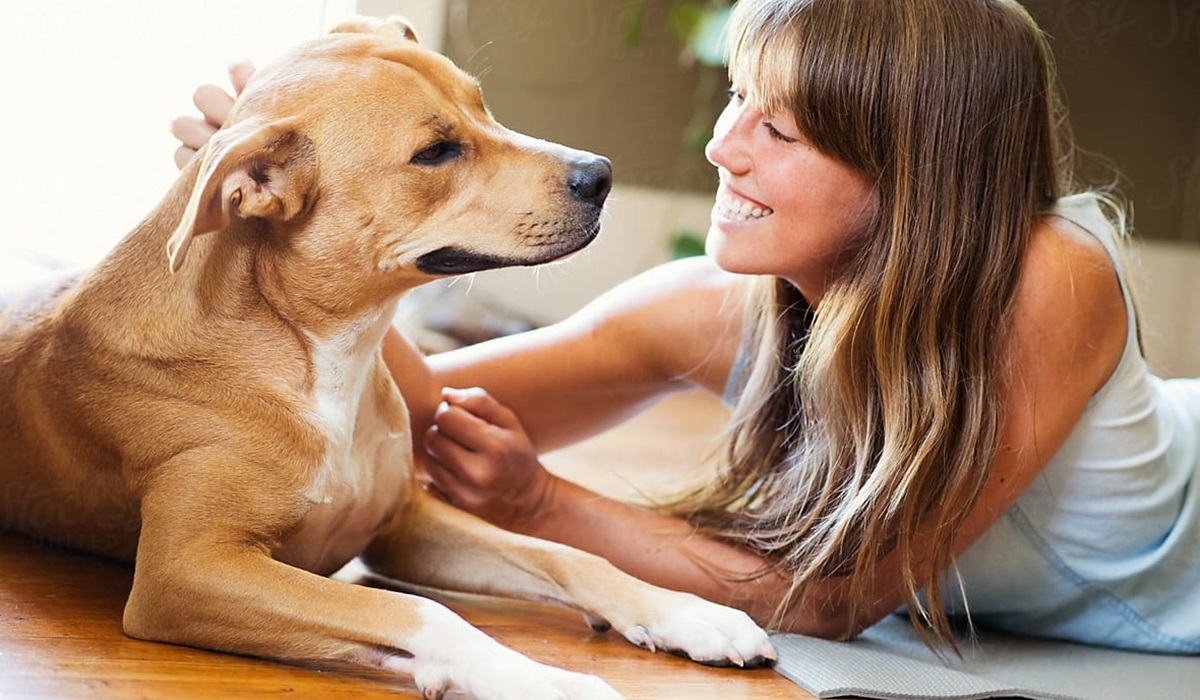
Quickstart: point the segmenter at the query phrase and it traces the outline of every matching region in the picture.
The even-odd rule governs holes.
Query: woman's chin
[[[755,260],[756,255],[761,255],[761,250],[756,251],[752,241],[748,241],[731,234],[742,233],[738,231],[728,231],[726,226],[719,225],[715,219],[705,239],[705,255],[722,269],[728,272],[742,274],[759,274],[764,272],[762,260]],[[747,250],[747,243],[751,249]]]

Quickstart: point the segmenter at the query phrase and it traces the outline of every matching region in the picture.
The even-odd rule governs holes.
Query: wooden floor
[[[131,583],[132,569],[118,564],[36,544],[15,536],[0,533],[0,699],[141,698],[254,698],[287,695],[318,698],[420,697],[409,679],[355,669],[320,671],[259,660],[129,639],[120,632],[121,611]],[[769,669],[745,670],[707,668],[666,654],[650,654],[634,647],[613,633],[593,633],[575,613],[541,605],[446,593],[437,597],[495,638],[541,662],[599,675],[628,697],[652,700],[787,700],[812,697]],[[668,400],[632,423],[599,439],[547,457],[549,467],[609,493],[634,497],[678,484],[680,475],[695,479],[700,473],[693,465],[707,449],[722,410],[706,399],[686,394]]]

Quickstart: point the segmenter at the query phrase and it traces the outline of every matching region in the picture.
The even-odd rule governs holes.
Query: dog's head
[[[309,274],[355,281],[380,293],[403,289],[431,278],[499,267],[547,263],[582,248],[598,234],[600,213],[612,179],[607,159],[516,133],[498,124],[486,109],[477,83],[442,56],[422,47],[404,21],[361,20],[338,27],[332,34],[299,47],[283,59],[257,73],[238,100],[228,121],[200,154],[196,181],[184,214],[167,247],[172,270],[181,268],[195,236],[225,229],[238,220],[259,220],[265,244]]]

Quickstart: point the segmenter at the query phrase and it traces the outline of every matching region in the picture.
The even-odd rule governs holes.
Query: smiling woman
[[[94,261],[135,225],[165,192],[178,173],[169,156],[175,146],[167,127],[171,117],[189,111],[192,87],[203,82],[224,83],[223,66],[246,56],[262,64],[299,40],[314,36],[356,9],[354,0],[210,0],[202,10],[192,4],[131,0],[120,3],[68,2],[8,2],[0,12],[0,67],[9,106],[0,111],[0,134],[4,134],[5,166],[0,174],[0,207],[6,220],[0,232],[0,253],[31,251],[72,264]]]

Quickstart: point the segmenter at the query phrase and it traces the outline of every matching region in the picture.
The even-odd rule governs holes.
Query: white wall
[[[402,16],[410,22],[416,31],[419,39],[422,44],[436,51],[442,50],[446,24],[446,0],[357,0],[357,12],[366,15],[385,17],[392,15]]]
[[[1165,242],[1143,242],[1133,247],[1131,258],[1137,297],[1141,312],[1144,350],[1151,367],[1163,376],[1200,377],[1200,245]]]
[[[354,10],[353,0],[120,0],[11,0],[0,5],[0,84],[4,104],[0,111],[0,135],[3,139],[3,161],[0,173],[0,252],[32,248],[73,262],[94,261],[150,211],[178,174],[171,158],[177,144],[167,130],[170,118],[194,111],[190,98],[196,86],[207,81],[226,85],[226,65],[247,56],[261,65],[302,39],[314,37]]]

